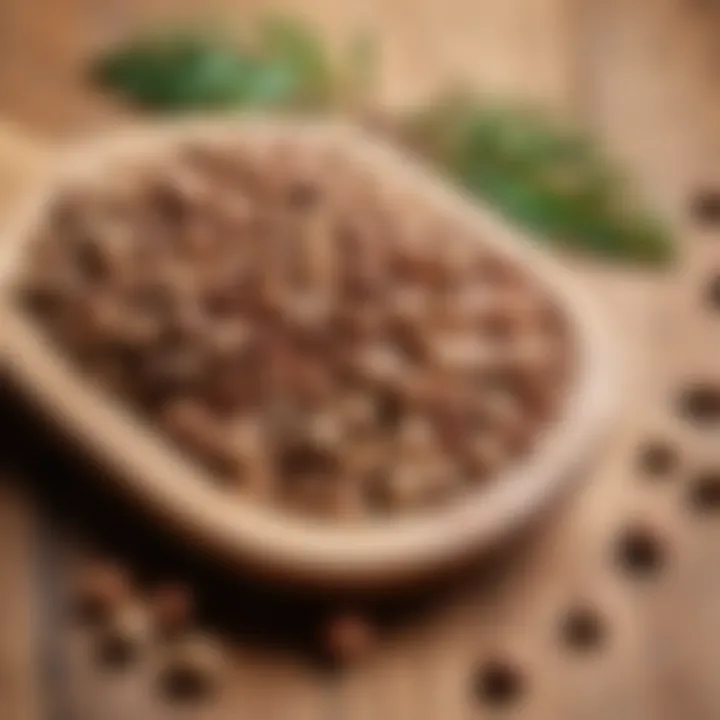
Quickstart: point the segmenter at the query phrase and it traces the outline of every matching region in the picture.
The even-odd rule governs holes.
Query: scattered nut
[[[510,431],[523,424],[523,409],[518,397],[506,391],[498,390],[496,391],[488,391],[481,400],[481,413],[486,424],[495,430]]]
[[[172,438],[190,448],[210,466],[226,476],[237,476],[241,470],[237,455],[233,451],[221,426],[199,405],[188,400],[174,403],[165,408],[161,419],[162,425]]]
[[[146,649],[152,638],[152,627],[147,608],[141,603],[134,601],[128,601],[116,607],[108,616],[100,629],[98,637],[98,651],[100,660],[105,664],[116,666],[125,665],[133,661]]]
[[[340,399],[338,406],[338,415],[340,416],[342,424],[346,427],[349,433],[359,433],[371,429],[376,419],[376,408],[369,396],[356,392]]]
[[[405,364],[400,356],[390,346],[376,345],[369,347],[359,356],[358,360],[360,369],[366,379],[380,385],[396,385],[405,368]]]
[[[171,638],[186,630],[192,622],[195,611],[195,604],[194,595],[191,588],[183,584],[176,583],[172,584],[165,584],[155,589],[150,598],[150,605],[154,624],[158,635],[164,638]]]
[[[467,457],[467,464],[471,480],[483,480],[498,470],[506,459],[507,455],[507,449],[498,435],[483,435],[476,438],[469,449]]]
[[[93,562],[81,570],[76,589],[76,597],[79,609],[82,614],[94,620],[105,618],[127,599],[130,593],[130,581],[127,571],[115,564],[108,562]]]
[[[212,638],[204,634],[192,633],[175,640],[167,649],[160,677],[161,687],[168,696],[178,700],[197,700],[205,698],[215,692],[219,685],[224,664],[224,654],[220,645]]]
[[[460,336],[442,337],[437,339],[435,350],[435,356],[441,367],[454,371],[462,371],[473,370],[497,363],[497,350],[491,345],[483,342],[472,336],[462,335]]]
[[[415,461],[433,456],[437,450],[437,438],[433,426],[425,417],[417,415],[410,415],[403,420],[399,429],[399,451],[402,457],[415,460]]]

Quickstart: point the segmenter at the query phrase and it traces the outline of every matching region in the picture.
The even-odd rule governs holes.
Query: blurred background
[[[207,27],[243,39],[268,12],[313,30],[334,64],[358,32],[373,39],[372,79],[347,111],[384,129],[460,87],[480,105],[523,106],[522,138],[553,139],[532,118],[585,137],[625,180],[607,192],[642,205],[653,231],[595,212],[606,200],[605,189],[580,213],[571,193],[559,210],[536,213],[503,204],[500,188],[530,187],[541,199],[555,196],[555,186],[520,171],[515,150],[498,159],[489,148],[478,162],[496,157],[495,172],[481,182],[440,161],[441,170],[529,230],[596,293],[611,320],[628,374],[624,407],[608,448],[587,472],[588,482],[547,523],[492,563],[445,587],[393,602],[367,605],[355,599],[292,598],[251,587],[192,560],[129,510],[102,495],[90,469],[68,458],[12,393],[3,390],[0,508],[0,720],[113,720],[188,717],[278,720],[357,719],[430,720],[504,716],[543,719],[705,720],[720,717],[720,519],[720,412],[720,185],[717,171],[720,4],[708,0],[135,0],[0,0],[0,211],[7,215],[39,178],[54,148],[64,141],[147,117],[196,110],[197,95],[178,93],[170,103],[157,88],[178,77],[175,66],[149,90],[136,80],[152,76],[152,64],[102,80],[96,71],[105,59],[127,51],[141,37]],[[195,660],[222,678],[198,705],[158,691],[158,661],[152,654],[119,668],[98,659],[96,636],[72,611],[75,588],[99,557],[112,576],[130,574],[139,588],[178,584],[196,599],[198,626],[223,661]],[[330,671],[325,660],[334,643],[357,650],[363,661]],[[223,112],[232,106],[221,92],[200,107]],[[490,140],[506,138],[504,124]],[[335,112],[334,98],[321,109]]]

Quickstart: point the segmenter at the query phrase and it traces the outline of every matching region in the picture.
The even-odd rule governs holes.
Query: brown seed
[[[166,693],[173,698],[180,700],[200,699],[208,696],[218,689],[225,661],[223,650],[219,643],[208,635],[194,633],[180,637],[167,648],[160,677],[161,686]]]
[[[256,217],[252,201],[245,195],[235,190],[217,194],[213,201],[214,208],[223,224],[226,232],[234,233],[246,229],[250,228]]]
[[[497,306],[496,294],[486,287],[474,285],[460,288],[457,293],[451,294],[448,300],[448,306],[446,324],[450,329],[463,330],[471,330],[477,328],[481,323]]]
[[[333,393],[333,379],[327,369],[320,360],[303,357],[298,357],[289,367],[287,372],[288,378],[288,385],[287,390],[291,397],[305,407],[314,408],[325,405],[330,401]]]
[[[335,314],[334,323],[337,338],[339,342],[345,341],[356,345],[376,341],[381,334],[384,323],[383,312],[375,304],[365,304],[341,307]]]
[[[486,391],[479,401],[481,414],[484,421],[489,427],[496,431],[502,432],[522,424],[523,420],[523,409],[518,398],[512,393],[500,389]]]
[[[402,282],[424,286],[429,285],[434,286],[437,281],[438,272],[423,246],[417,243],[407,243],[403,248],[394,248],[391,256],[392,268],[395,278]]]
[[[528,368],[518,370],[516,376],[516,383],[517,391],[533,420],[540,420],[547,421],[551,416],[560,396],[559,392],[560,388],[542,373]]]
[[[123,568],[111,562],[102,562],[94,561],[81,570],[76,589],[76,598],[80,612],[92,619],[104,618],[126,601],[130,594],[130,581],[128,572]]]
[[[392,508],[404,510],[421,506],[426,496],[426,475],[422,466],[414,463],[406,463],[393,468],[388,479],[387,488],[387,500]]]
[[[283,309],[283,313],[293,328],[312,334],[322,331],[330,317],[331,309],[328,299],[321,294],[312,291],[312,293],[294,294],[287,298],[287,302]]]
[[[327,411],[313,414],[307,418],[305,426],[304,433],[308,441],[315,447],[326,452],[334,454],[338,452],[341,446],[343,439],[343,430],[339,415],[333,412]]]
[[[60,273],[57,268],[50,269],[39,268],[27,272],[27,276],[20,279],[18,295],[22,305],[32,313],[46,321],[52,319],[76,293],[77,287],[73,278],[67,273]]]
[[[238,318],[214,323],[208,333],[208,343],[213,355],[220,358],[237,357],[241,356],[252,346],[252,331],[249,324]]]
[[[82,221],[82,227],[78,229],[78,235],[73,238],[75,266],[86,280],[116,285],[127,281],[133,272],[132,243],[132,225],[126,220],[103,212],[91,211],[86,213]]]
[[[452,228],[440,230],[440,236],[437,241],[438,251],[434,267],[436,279],[439,286],[447,289],[463,285],[468,279],[472,272],[472,268],[477,256],[477,250],[472,242],[462,238],[452,237],[458,233]]]
[[[426,315],[428,304],[423,296],[414,299],[410,297],[400,299],[391,310],[389,325],[390,336],[394,345],[400,348],[402,352],[410,358],[423,361],[430,353],[430,345],[427,326],[428,322]]]
[[[160,420],[163,427],[180,445],[188,448],[206,463],[216,472],[231,477],[236,477],[240,471],[238,459],[230,446],[222,426],[198,404],[190,400],[178,400],[167,405],[162,411]]]
[[[416,322],[421,323],[423,319],[428,313],[430,302],[430,298],[428,293],[418,287],[404,287],[394,293],[391,299],[391,312],[397,317],[414,323]]]
[[[236,486],[254,496],[263,496],[269,491],[271,482],[271,463],[269,455],[269,448],[267,428],[258,415],[251,414],[242,417],[232,422],[227,431],[228,443],[237,461],[237,472],[234,477]]]
[[[264,393],[263,378],[259,377],[255,367],[257,358],[247,357],[244,354],[242,358],[218,358],[213,362],[209,362],[206,371],[200,381],[202,388],[202,399],[212,411],[222,417],[231,416],[236,413],[255,408],[261,400]]]
[[[499,436],[487,434],[475,438],[467,453],[467,466],[471,476],[470,480],[482,480],[490,476],[498,470],[507,457],[507,452],[505,444]]]
[[[199,174],[176,163],[172,164],[164,173],[146,179],[148,184],[145,190],[145,196],[149,200],[154,211],[160,214],[164,222],[172,224],[173,227],[185,220],[191,210],[206,203],[213,197],[211,188],[205,179]]]
[[[358,367],[363,378],[374,384],[385,385],[397,385],[405,369],[406,364],[398,353],[389,345],[376,344],[365,348],[360,352],[357,359]]]
[[[179,152],[178,162],[183,164],[206,180],[209,189],[214,189],[220,187],[242,187],[247,189],[256,181],[254,164],[258,161],[252,156],[249,149],[235,145],[231,146],[225,143],[212,144],[204,143],[191,143],[181,148]]]
[[[416,414],[405,417],[401,424],[398,432],[399,453],[407,460],[411,459],[416,461],[431,454],[437,450],[437,438],[432,424],[423,416]]]
[[[519,279],[517,270],[515,270],[510,261],[490,252],[485,253],[479,253],[476,257],[473,269],[477,279],[489,285],[494,288],[508,288],[517,283]]]
[[[342,449],[341,440],[342,436],[334,416],[324,413],[317,416],[302,416],[296,431],[290,433],[283,439],[280,454],[280,464],[282,475],[289,483],[299,478],[334,478],[339,470]]]
[[[291,506],[317,518],[337,517],[339,503],[338,484],[335,479],[320,475],[307,474],[295,477],[285,485],[284,490],[285,497]]]
[[[498,361],[496,348],[492,345],[481,340],[475,336],[468,334],[461,334],[435,338],[433,353],[439,366],[450,371],[463,372],[480,368],[496,365]]]
[[[207,359],[201,348],[188,345],[179,348],[169,347],[165,348],[159,347],[153,352],[144,353],[144,361],[139,362],[138,375],[136,379],[138,391],[150,399],[158,398],[162,401],[170,395],[178,393],[190,393],[194,391],[204,376],[207,363]]]
[[[147,608],[142,604],[135,602],[127,602],[116,607],[103,624],[98,637],[98,651],[100,660],[105,664],[114,665],[124,665],[136,659],[146,649],[152,638],[152,628]]]
[[[359,615],[351,614],[342,614],[330,619],[324,630],[324,643],[326,651],[335,662],[342,664],[350,664],[359,662],[368,656],[372,651],[376,641],[375,634],[370,623]]]
[[[438,398],[442,396],[445,383],[444,374],[435,368],[408,367],[406,371],[398,381],[398,388],[402,398],[404,406],[411,412],[424,412],[436,405]]]
[[[359,433],[371,428],[376,419],[376,407],[371,398],[368,394],[356,392],[347,395],[339,400],[338,405],[338,413],[341,419],[341,423],[346,427],[349,433]]]
[[[302,220],[300,231],[307,286],[327,302],[336,294],[337,278],[337,249],[330,216],[326,211],[319,209],[311,213]]]
[[[113,326],[113,337],[108,339],[112,344],[116,343],[131,348],[146,346],[156,341],[162,332],[162,325],[156,318],[149,314],[141,313],[132,313],[125,309],[117,319],[116,325]]]
[[[389,247],[382,229],[369,212],[342,212],[336,231],[338,247],[337,265],[345,296],[354,301],[369,301],[382,295],[391,284],[389,257]]]
[[[337,484],[335,504],[333,509],[334,519],[343,522],[351,523],[360,520],[366,516],[366,509],[363,494],[363,485],[358,478],[343,475]]]
[[[392,447],[385,436],[366,436],[357,440],[349,445],[343,457],[345,471],[350,475],[358,477],[367,477],[379,471],[387,462],[391,454]]]
[[[389,479],[387,496],[391,506],[401,510],[414,508],[435,507],[446,498],[457,483],[457,471],[449,461],[440,454],[436,453],[419,461],[412,462],[408,461],[395,467]]]
[[[548,342],[545,338],[526,336],[516,341],[508,348],[505,360],[508,366],[524,371],[544,372],[550,368],[556,357],[556,352],[552,343]]]
[[[163,584],[154,590],[151,597],[151,610],[156,629],[162,637],[171,637],[188,628],[193,619],[195,611],[195,605],[194,594],[189,586],[179,583]]]
[[[456,463],[445,457],[440,456],[426,468],[426,474],[425,501],[429,507],[434,508],[446,502],[458,488],[461,483],[461,473]]]

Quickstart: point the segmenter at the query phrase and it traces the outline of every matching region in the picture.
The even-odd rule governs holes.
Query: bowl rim
[[[575,471],[610,422],[618,397],[616,360],[605,321],[593,299],[566,268],[534,246],[525,235],[489,209],[469,200],[418,164],[348,123],[314,119],[288,120],[251,115],[243,118],[174,120],[114,130],[60,150],[46,178],[5,233],[0,254],[0,356],[12,380],[71,438],[81,444],[111,472],[104,474],[152,514],[202,550],[234,565],[278,580],[351,589],[393,587],[422,578],[499,544],[545,509],[577,475]],[[109,171],[116,159],[152,152],[192,139],[213,143],[240,133],[292,140],[299,137],[326,146],[329,141],[378,173],[430,197],[442,210],[464,222],[485,243],[532,274],[560,305],[575,337],[578,364],[573,390],[568,393],[563,413],[524,461],[455,502],[418,516],[340,527],[290,515],[237,498],[228,503],[227,491],[216,488],[201,469],[163,442],[160,436],[76,374],[35,323],[16,308],[12,296],[13,279],[22,260],[22,248],[54,197],[78,173]]]

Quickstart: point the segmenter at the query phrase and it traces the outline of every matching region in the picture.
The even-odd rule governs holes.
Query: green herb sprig
[[[469,95],[455,93],[391,119],[392,137],[435,165],[470,194],[486,200],[507,216],[558,247],[614,260],[660,265],[673,258],[673,245],[665,225],[627,200],[631,196],[619,173],[589,140],[559,127],[536,112],[522,108],[488,106]],[[359,112],[366,110],[377,70],[377,51],[371,35],[359,35],[339,58],[332,56],[318,35],[305,25],[291,19],[272,17],[260,22],[246,42],[231,41],[217,33],[182,32],[148,36],[129,43],[100,58],[92,71],[98,83],[146,110],[163,113],[252,108],[266,108],[287,111]]]

